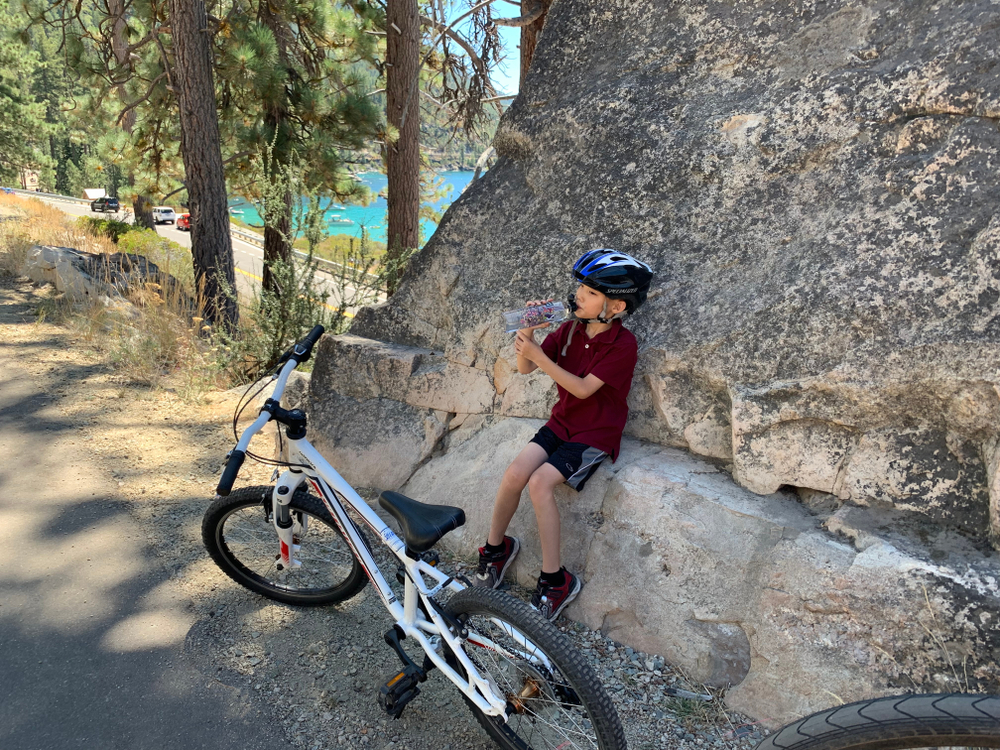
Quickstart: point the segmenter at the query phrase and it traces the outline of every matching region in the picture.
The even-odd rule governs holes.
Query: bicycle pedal
[[[437,567],[440,562],[440,555],[437,550],[432,550],[422,553],[421,559],[433,567]]]
[[[408,667],[394,674],[380,686],[377,696],[377,703],[392,717],[398,719],[406,705],[416,697],[420,692],[418,685],[421,676],[416,669]]]

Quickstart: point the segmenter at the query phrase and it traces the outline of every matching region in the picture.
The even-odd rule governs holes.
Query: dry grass
[[[167,287],[150,282],[141,289],[130,289],[127,299],[92,300],[89,304],[72,304],[64,295],[53,292],[40,299],[35,311],[38,319],[70,327],[101,352],[121,383],[159,387],[169,378],[171,384],[186,400],[199,400],[203,394],[222,385],[217,347],[203,335],[201,317],[193,317],[186,289],[194,285],[190,253],[150,232],[129,232],[127,240],[117,245],[105,236],[95,235],[57,209],[36,199],[0,194],[0,272],[9,276],[19,274],[32,246],[41,244],[68,247],[99,254],[130,252],[143,255],[182,283]]]
[[[148,230],[121,231],[121,226],[110,227],[97,220],[73,221],[58,209],[35,199],[0,195],[0,216],[14,217],[0,221],[0,270],[9,275],[20,273],[31,246],[39,244],[70,247],[96,254],[127,253],[147,258],[165,275],[151,280],[141,288],[129,287],[125,297],[114,294],[82,304],[71,304],[64,295],[47,292],[36,306],[37,318],[69,327],[104,355],[123,387],[132,383],[151,388],[169,387],[188,400],[200,400],[209,391],[244,381],[260,368],[268,368],[288,346],[319,321],[335,332],[344,324],[346,309],[376,298],[370,277],[363,272],[371,267],[345,269],[338,297],[344,309],[330,307],[315,285],[312,272],[295,264],[275,264],[272,268],[286,294],[269,296],[257,289],[244,303],[238,331],[211,331],[200,316],[190,251]],[[373,262],[364,246],[365,264]],[[108,235],[117,236],[117,245]]]
[[[35,198],[25,198],[14,195],[0,194],[0,210],[4,209],[21,215],[22,219],[14,224],[18,225],[18,230],[23,236],[31,238],[33,244],[51,245],[74,248],[91,253],[114,252],[114,244],[106,238],[83,234],[67,220],[66,215],[57,208]]]

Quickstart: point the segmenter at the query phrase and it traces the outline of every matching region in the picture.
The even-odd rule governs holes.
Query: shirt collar
[[[616,339],[622,327],[622,322],[619,318],[612,321],[611,328],[598,334],[590,339],[585,339],[590,343],[613,343]],[[585,331],[583,336],[586,336]]]

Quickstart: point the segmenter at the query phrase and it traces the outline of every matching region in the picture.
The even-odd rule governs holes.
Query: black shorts
[[[601,463],[608,455],[607,453],[582,443],[562,441],[548,426],[542,426],[530,442],[539,444],[549,456],[546,462],[554,466],[566,478],[565,483],[579,492],[583,490],[585,484]]]

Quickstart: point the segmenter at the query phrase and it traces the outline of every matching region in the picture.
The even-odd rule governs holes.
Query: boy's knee
[[[540,491],[551,491],[564,480],[561,474],[550,465],[545,464],[532,473],[527,483],[528,488],[533,497]]]
[[[523,489],[527,484],[530,478],[530,474],[521,469],[515,464],[511,464],[505,472],[501,482],[509,487]]]

